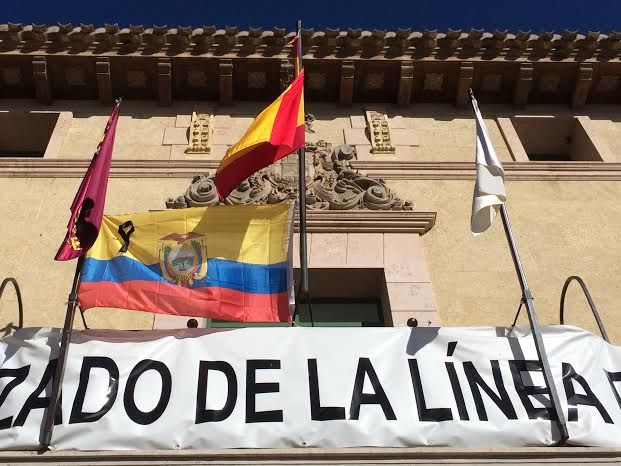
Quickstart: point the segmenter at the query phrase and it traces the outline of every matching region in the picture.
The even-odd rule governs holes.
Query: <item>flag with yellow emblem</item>
[[[139,213],[104,217],[97,241],[87,253],[81,277],[78,298],[82,310],[97,307],[129,309],[158,313],[246,322],[287,322],[291,321],[292,285],[292,264],[290,258],[293,210],[292,204],[268,205],[216,206]]]

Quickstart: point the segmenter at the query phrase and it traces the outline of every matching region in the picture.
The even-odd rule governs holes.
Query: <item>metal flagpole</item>
[[[66,364],[66,360],[70,342],[77,303],[77,296],[84,259],[84,254],[78,258],[71,291],[68,297],[66,316],[62,333],[59,353],[52,382],[52,390],[49,403],[44,422],[44,428],[40,442],[43,447],[47,448],[51,443],[56,413],[60,397],[63,377]]]
[[[308,298],[309,286],[308,274],[307,253],[306,220],[306,204],[305,200],[306,194],[305,169],[305,148],[303,145],[298,152],[298,158],[299,194],[299,215],[300,271],[300,295],[306,295]],[[296,73],[300,72],[302,68],[302,39],[301,34],[302,24],[301,20],[297,20],[297,50],[298,66],[296,69]]]
[[[561,405],[560,400],[553,378],[542,336],[533,301],[533,297],[528,286],[523,269],[514,240],[508,214],[505,203],[501,204],[501,216],[505,232],[510,248],[515,268],[522,291],[522,301],[525,305],[527,310],[530,326],[539,360],[541,362],[544,379],[550,393],[550,401],[555,414],[558,427],[561,439],[559,443],[564,443],[569,437],[566,421]]]
[[[303,296],[305,297],[309,308],[310,317],[312,326],[314,326],[314,321],[312,311],[311,300],[309,290],[309,283],[307,253],[306,218],[306,204],[305,200],[306,194],[305,165],[305,148],[303,145],[298,152],[299,203],[299,225],[300,281],[298,297],[296,300],[293,322],[298,314],[298,308],[301,304]],[[297,48],[296,53],[298,62],[296,68],[294,64],[296,78],[302,68],[302,38],[301,36],[302,24],[301,20],[298,20],[296,29],[297,39]]]
[[[533,296],[528,286],[513,236],[505,201],[506,197],[502,165],[495,153],[492,146],[474,96],[472,89],[469,89],[470,102],[477,122],[477,148],[476,152],[477,174],[473,200],[473,210],[471,220],[471,229],[474,234],[480,233],[488,229],[494,216],[490,214],[489,209],[500,207],[502,221],[516,271],[522,292],[521,302],[525,304],[529,319],[531,331],[547,388],[550,394],[550,402],[553,413],[549,413],[551,418],[555,416],[560,436],[559,443],[563,443],[569,438],[566,421],[555,384],[553,379],[533,301]],[[482,176],[481,172],[487,170],[488,176]],[[483,203],[480,199],[483,195],[487,198]],[[514,324],[521,310],[521,304]]]

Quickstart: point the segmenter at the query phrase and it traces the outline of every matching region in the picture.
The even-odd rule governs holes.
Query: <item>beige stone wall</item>
[[[621,345],[621,320],[619,316],[619,302],[621,294],[621,249],[619,245],[619,232],[621,225],[621,204],[618,200],[621,182],[548,182],[508,182],[508,207],[516,240],[529,284],[535,297],[535,304],[541,323],[558,323],[560,294],[565,280],[569,275],[579,275],[584,279],[591,292],[612,341]],[[488,232],[474,238],[469,228],[473,181],[395,181],[388,184],[401,195],[413,199],[417,210],[438,210],[436,226],[422,238],[442,323],[449,326],[510,325],[517,310],[521,294],[500,217]],[[573,283],[567,297],[566,322],[597,332],[591,313],[578,285]],[[528,325],[524,310],[519,323]]]
[[[613,120],[604,116],[600,118],[594,117],[591,118],[591,125],[597,137],[604,141],[608,147],[610,152],[612,161],[621,161],[621,122],[618,117]]]

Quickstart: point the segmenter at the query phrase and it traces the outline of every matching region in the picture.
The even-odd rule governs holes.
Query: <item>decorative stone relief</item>
[[[613,92],[617,90],[619,85],[619,76],[613,75],[603,75],[600,79],[597,85],[596,90],[598,92]]]
[[[481,90],[485,92],[490,92],[497,93],[502,90],[502,78],[503,78],[502,74],[498,74],[494,73],[495,74],[487,74],[482,77],[481,86]]]
[[[326,73],[309,73],[306,79],[306,84],[309,89],[316,90],[321,90],[325,88],[327,81],[327,77]]]
[[[315,132],[312,127],[315,120],[315,117],[310,113],[305,113],[305,132],[308,133],[315,133]]]
[[[190,125],[189,140],[189,144],[184,153],[193,154],[209,154],[212,130],[213,123],[212,125],[213,116],[209,114],[193,112]]]
[[[384,72],[371,72],[366,75],[365,85],[367,90],[380,90],[384,88]]]
[[[3,81],[6,86],[12,86],[20,84],[21,80],[21,72],[19,67],[9,67],[2,70],[2,77]]]
[[[146,76],[144,71],[140,70],[127,70],[127,78],[128,86],[134,88],[144,88],[146,84]]]
[[[413,211],[413,202],[401,200],[383,181],[368,177],[351,168],[349,161],[354,157],[355,150],[350,146],[343,145],[332,149],[332,145],[323,141],[306,144],[307,178],[306,207],[312,210],[350,210],[355,209]],[[184,195],[167,199],[166,205],[168,209],[207,206],[222,204],[236,205],[243,204],[273,204],[297,199],[298,180],[296,178],[297,170],[287,169],[288,165],[298,165],[284,158],[286,164],[280,163],[273,165],[254,174],[247,179],[223,202],[219,201],[215,188],[213,177],[206,175],[196,175]]]
[[[204,87],[207,85],[207,81],[206,72],[199,70],[187,70],[187,81],[188,85],[195,88]]]
[[[374,111],[366,111],[365,113],[371,141],[371,153],[376,154],[395,154],[395,149],[391,142],[390,133],[387,115],[385,114]]]
[[[425,91],[441,91],[443,87],[444,75],[443,73],[425,73],[424,84],[423,86]]]
[[[545,72],[542,76],[539,82],[539,92],[555,92],[558,90],[560,83],[560,77],[558,73]]]
[[[86,85],[86,81],[85,72],[83,68],[79,67],[69,67],[65,69],[65,76],[67,83],[71,86],[82,86]]]
[[[266,87],[266,72],[255,71],[248,73],[248,80],[247,84],[249,89],[262,89]]]

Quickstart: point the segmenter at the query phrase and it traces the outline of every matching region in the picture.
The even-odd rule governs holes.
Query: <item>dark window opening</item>
[[[378,327],[385,326],[390,320],[387,301],[380,298],[385,294],[385,281],[383,269],[374,269],[354,268],[346,269],[309,269],[309,277],[313,323],[317,327]],[[231,328],[248,327],[258,327],[289,326],[289,323],[271,323],[267,322],[255,323],[231,322],[209,319],[205,319],[205,327],[227,327]],[[303,300],[295,321],[298,326],[311,326],[311,317],[309,308],[305,300]],[[299,283],[299,270],[295,269],[294,274],[295,283]]]
[[[380,327],[385,325],[382,310],[381,301],[376,298],[313,298],[311,302],[312,316],[308,304],[304,301],[300,306],[295,322],[298,326],[333,327]],[[217,328],[260,327],[267,327],[290,326],[290,323],[272,323],[268,322],[250,323],[223,321],[215,319],[206,319],[205,327]]]
[[[576,118],[571,116],[563,117],[525,117],[520,116],[511,118],[512,124],[530,161],[602,161],[601,155],[580,121]]]
[[[59,113],[52,113],[44,112],[40,113],[18,112],[0,112],[0,157],[17,157],[40,158],[44,156],[46,150],[59,116]]]
[[[312,300],[312,320],[316,326],[329,326],[333,327],[337,326],[358,327],[379,327],[384,326],[384,322],[381,303],[380,299],[372,298],[359,298],[355,299],[341,298],[320,298]],[[301,304],[298,322],[301,326],[311,326],[311,313],[308,306],[305,302]]]

